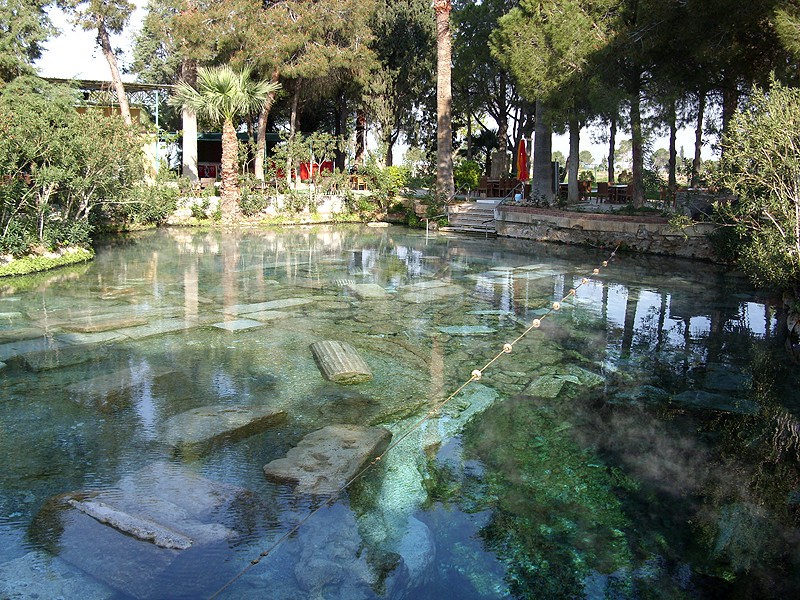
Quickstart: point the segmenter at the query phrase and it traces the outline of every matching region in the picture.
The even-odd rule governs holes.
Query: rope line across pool
[[[578,289],[590,282],[592,276],[600,275],[600,268],[595,268],[591,275],[582,277],[580,283],[568,291],[561,301],[553,302],[544,314],[534,319],[528,327],[516,338],[511,342],[504,344],[502,349],[481,368],[472,370],[470,377],[446,398],[438,403],[401,435],[392,441],[382,453],[377,456],[338,489],[328,498],[279,537],[266,549],[253,559],[239,572],[208,598],[213,600],[246,574],[251,568],[257,565],[326,506],[332,506],[346,490],[382,460],[384,456],[396,447],[428,421],[436,417],[444,406],[461,393],[470,383],[480,380],[486,370],[503,356],[512,352],[515,345],[525,338],[530,332],[541,327],[542,320],[561,309],[563,303],[576,295]],[[606,260],[601,263],[603,268],[607,267],[614,259],[619,248],[619,243]]]

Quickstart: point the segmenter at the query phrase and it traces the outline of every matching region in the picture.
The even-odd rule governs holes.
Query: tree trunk
[[[230,223],[234,222],[238,219],[239,213],[238,163],[238,142],[235,127],[231,121],[226,120],[223,124],[222,143],[221,188],[221,210],[223,222]]]
[[[700,92],[698,96],[698,111],[695,132],[695,139],[694,156],[692,164],[692,169],[690,183],[691,187],[697,187],[699,183],[699,174],[702,157],[701,153],[702,147],[702,143],[704,116],[707,96],[705,92]]]
[[[739,96],[738,88],[735,81],[728,82],[727,77],[722,92],[722,137],[726,135],[729,129],[729,125],[735,113],[738,106]],[[724,144],[721,151],[724,153]]]
[[[608,171],[608,179],[609,183],[613,183],[615,180],[615,146],[616,142],[617,120],[616,115],[612,114],[610,118],[609,137]]]
[[[498,99],[498,151],[501,157],[501,176],[505,176],[509,170],[509,166],[507,161],[508,149],[508,114],[509,110],[505,91],[507,85],[505,76],[501,75],[499,78],[499,88],[501,92]]]
[[[570,152],[568,174],[568,203],[574,204],[578,202],[580,198],[579,183],[578,185],[579,162],[580,126],[577,119],[571,118],[569,124],[569,134]]]
[[[129,105],[120,73],[105,24],[103,15],[96,15],[95,18],[98,34],[97,40],[103,54],[110,67],[112,82],[118,99],[121,115],[124,121],[128,126],[132,125],[132,120]]]
[[[552,204],[554,197],[552,175],[551,129],[546,120],[544,107],[541,101],[537,101],[535,111],[535,130],[533,154],[533,176],[531,192],[534,200],[541,203]]]
[[[643,185],[643,137],[641,119],[640,105],[641,97],[638,83],[634,92],[631,96],[630,102],[631,102],[630,116],[632,139],[632,201],[635,208],[643,207],[645,199]]]
[[[437,40],[437,178],[436,186],[437,196],[448,203],[453,197],[455,192],[454,188],[452,150],[452,133],[451,114],[452,110],[451,67],[452,54],[449,18],[452,7],[451,0],[434,0],[433,5],[436,16]]]
[[[298,109],[300,92],[300,82],[299,80],[295,82],[295,87],[291,106],[290,119],[289,142],[290,151],[288,153],[286,165],[286,176],[287,186],[291,186],[292,182],[292,174],[293,162],[294,162],[291,149],[295,140]],[[299,176],[299,171],[297,175]]]
[[[274,100],[274,93],[270,93],[267,101],[259,114],[254,172],[255,178],[263,182],[265,178],[265,168],[264,164],[266,153],[266,138],[268,119],[272,104]],[[277,70],[272,74],[271,83],[278,83],[279,74]]]
[[[337,139],[343,139],[346,133],[347,127],[347,119],[348,113],[347,108],[346,95],[341,91],[339,97],[337,104],[337,110],[335,126],[335,135]],[[338,143],[335,150],[334,169],[338,171],[344,171],[346,155],[340,148]]]
[[[396,137],[395,135],[390,135],[386,142],[386,146],[385,165],[387,167],[393,166],[393,148],[395,143]]]
[[[467,152],[466,161],[472,161],[472,117],[470,111],[467,114]]]
[[[356,144],[354,160],[356,166],[363,166],[366,146],[366,133],[367,123],[366,114],[363,108],[359,108],[356,115]]]
[[[669,109],[669,125],[670,129],[669,138],[668,180],[667,188],[669,201],[673,200],[677,187],[677,180],[676,176],[677,162],[677,148],[676,150],[677,128],[676,101],[672,99]]]

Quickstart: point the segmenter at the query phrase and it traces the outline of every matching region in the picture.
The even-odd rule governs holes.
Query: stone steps
[[[448,213],[449,227],[440,229],[443,231],[452,231],[470,233],[485,233],[496,234],[494,215],[494,209],[497,202],[468,202],[450,207]]]

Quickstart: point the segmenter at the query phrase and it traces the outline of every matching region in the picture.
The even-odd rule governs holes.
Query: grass
[[[65,251],[63,254],[56,256],[44,256],[34,255],[22,257],[14,260],[7,264],[0,266],[0,277],[5,277],[25,275],[50,270],[58,267],[86,262],[94,258],[94,253],[91,249],[77,248]]]

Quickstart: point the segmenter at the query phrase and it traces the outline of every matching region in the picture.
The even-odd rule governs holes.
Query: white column
[[[183,129],[183,147],[182,170],[183,176],[194,182],[199,181],[198,172],[197,128],[197,121],[196,114],[185,107],[182,111]]]

